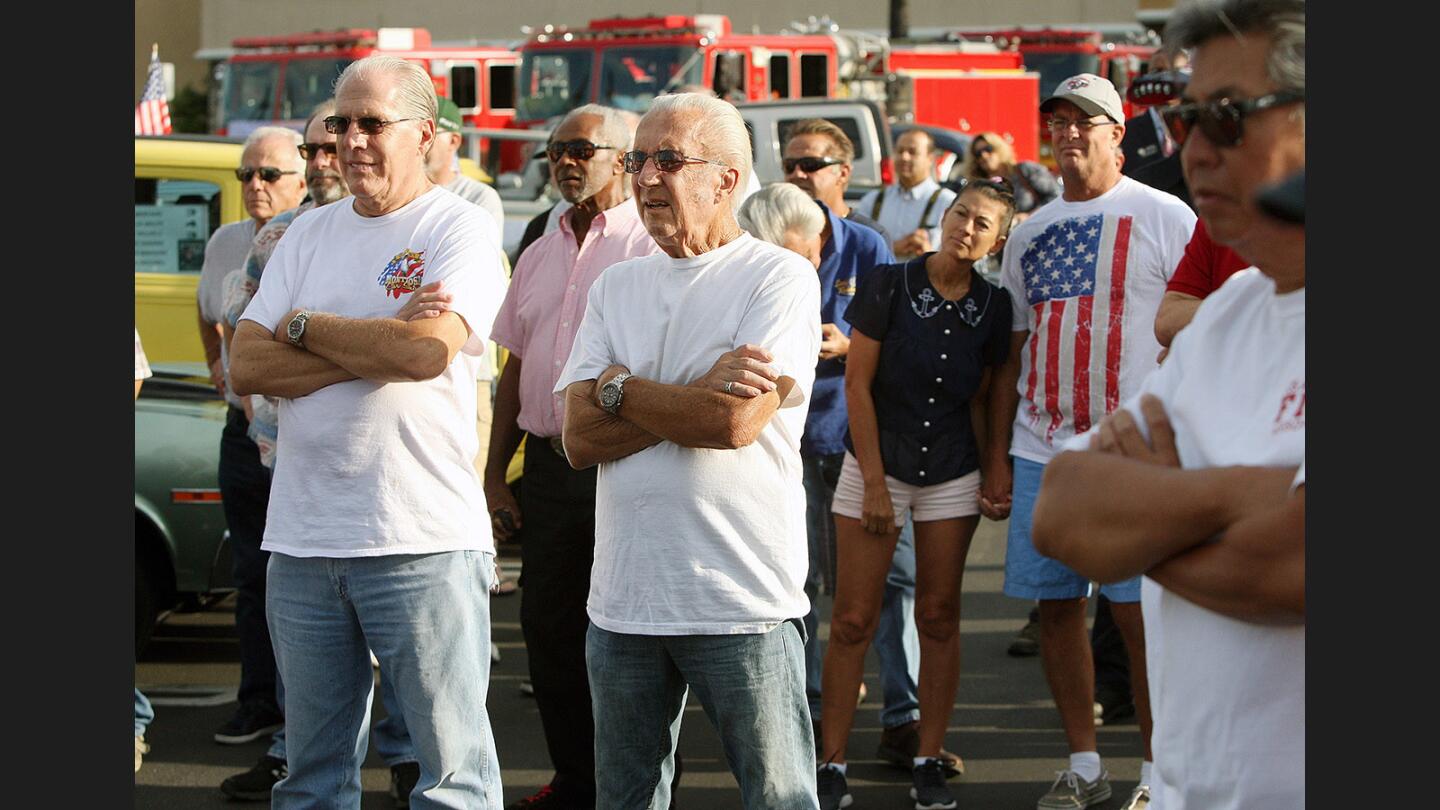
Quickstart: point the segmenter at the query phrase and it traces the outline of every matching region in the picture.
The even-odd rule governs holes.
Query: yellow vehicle
[[[240,140],[201,136],[177,136],[135,137],[135,319],[151,363],[205,362],[197,321],[196,292],[208,239],[221,225],[242,220],[245,216],[240,183],[233,172],[240,164],[242,148]]]

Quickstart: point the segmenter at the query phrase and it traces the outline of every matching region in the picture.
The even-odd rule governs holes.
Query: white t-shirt
[[[248,219],[224,225],[217,229],[207,243],[201,274],[197,286],[197,302],[200,314],[204,319],[213,323],[224,323],[224,279],[231,271],[243,268],[257,230],[255,220]],[[225,400],[234,407],[242,407],[242,400],[231,391],[228,380],[228,347],[221,341],[221,362],[227,378]]]
[[[318,208],[293,222],[270,259],[256,294],[242,316],[272,331],[289,311],[297,307],[359,319],[393,317],[413,289],[443,278],[454,311],[466,321],[471,336],[441,376],[421,382],[385,383],[357,380],[330,385],[302,398],[280,400],[277,453],[263,549],[303,557],[356,557],[461,550],[493,551],[487,508],[473,461],[479,449],[476,431],[476,375],[485,341],[506,289],[496,247],[487,236],[488,213],[437,186],[398,210],[379,217],[362,217],[354,211],[352,198]]]
[[[576,381],[597,378],[610,364],[623,364],[639,378],[681,386],[708,372],[720,355],[748,343],[768,348],[778,371],[796,381],[791,393],[752,445],[734,450],[689,449],[667,441],[599,467],[596,501],[596,545],[587,610],[593,623],[610,632],[651,635],[759,633],[809,612],[802,584],[807,570],[806,510],[799,451],[819,347],[819,287],[814,268],[797,254],[743,234],[729,243],[695,258],[677,259],[661,254],[617,262],[600,275],[590,290],[586,313],[556,392]]]
[[[1152,743],[1155,763],[1151,786],[1154,806],[1168,810],[1240,810],[1244,808],[1299,808],[1305,805],[1305,631],[1303,626],[1270,626],[1231,619],[1190,602],[1146,577],[1142,581],[1142,604],[1147,638],[1147,666],[1154,724]],[[1161,398],[1173,427],[1183,468],[1230,466],[1299,466],[1295,486],[1304,482],[1305,393],[1304,289],[1277,296],[1271,279],[1253,268],[1237,273],[1202,303],[1191,323],[1176,336],[1167,359],[1124,406],[1139,418],[1138,399],[1145,392]],[[1086,437],[1071,441],[1069,449],[1084,447]]]
[[[1000,282],[1010,292],[1013,311],[1012,330],[1031,332],[1024,347],[1011,454],[1037,463],[1046,464],[1065,440],[1088,429],[1133,395],[1147,375],[1157,367],[1156,358],[1162,348],[1154,336],[1154,321],[1161,299],[1194,229],[1196,216],[1180,199],[1123,176],[1115,187],[1091,201],[1073,202],[1058,198],[1042,207],[1013,231],[1005,250]]]

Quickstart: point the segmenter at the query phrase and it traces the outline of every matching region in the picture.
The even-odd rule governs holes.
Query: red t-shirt
[[[1195,296],[1202,299],[1219,288],[1228,277],[1252,264],[1231,249],[1212,240],[1209,236],[1202,219],[1197,219],[1191,239],[1187,245],[1183,256],[1167,286],[1167,290]]]

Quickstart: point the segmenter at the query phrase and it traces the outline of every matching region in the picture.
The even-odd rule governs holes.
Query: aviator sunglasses
[[[1280,91],[1249,100],[1235,101],[1228,99],[1183,104],[1160,111],[1161,115],[1170,134],[1177,144],[1183,145],[1193,129],[1197,126],[1214,145],[1222,147],[1236,147],[1243,142],[1243,120],[1255,112],[1285,104],[1300,102],[1304,100],[1303,94],[1293,91]]]
[[[624,153],[624,169],[627,173],[636,174],[641,172],[646,161],[652,158],[660,171],[669,173],[678,171],[688,163],[706,163],[729,168],[724,164],[716,161],[695,157],[687,156],[677,150],[669,149],[662,149],[652,154],[637,150]]]
[[[589,141],[578,140],[551,143],[546,148],[545,152],[550,161],[557,162],[566,155],[577,161],[586,161],[593,157],[596,151],[602,149],[613,149],[617,147],[595,144]]]
[[[299,174],[298,170],[283,170],[273,167],[266,166],[258,168],[239,168],[235,169],[235,175],[240,182],[248,183],[257,173],[265,183],[274,183],[282,176],[286,175]]]
[[[384,128],[392,124],[408,121],[423,120],[418,118],[406,118],[387,121],[376,117],[362,117],[353,119],[345,116],[329,116],[322,120],[326,131],[331,134],[340,135],[345,134],[353,122],[363,134],[373,136],[382,132]]]
[[[829,156],[820,157],[813,156],[790,158],[783,159],[782,163],[785,174],[793,173],[798,168],[809,174],[815,173],[829,166],[841,164],[845,161]]]

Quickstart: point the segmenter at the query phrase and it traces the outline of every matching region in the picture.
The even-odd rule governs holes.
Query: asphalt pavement
[[[1067,746],[1038,658],[1011,658],[1005,649],[1026,618],[1030,604],[1001,594],[1005,524],[983,521],[972,545],[962,596],[962,675],[945,747],[963,757],[967,772],[951,782],[961,808],[1031,809],[1067,761]],[[135,668],[136,683],[155,703],[156,718],[146,736],[152,748],[135,780],[135,808],[185,810],[244,806],[226,799],[217,788],[224,778],[248,769],[264,754],[269,738],[236,746],[215,744],[211,735],[233,712],[239,669],[232,595],[192,612],[170,614]],[[535,705],[519,688],[526,675],[526,654],[519,623],[520,594],[492,598],[493,638],[503,657],[493,670],[488,704],[496,734],[506,806],[536,791],[552,776]],[[864,678],[869,694],[858,712],[850,743],[849,783],[857,810],[910,810],[909,774],[873,758],[880,733],[878,668],[871,653]],[[676,806],[685,810],[714,810],[741,807],[739,793],[716,735],[697,700],[689,700],[679,746],[685,766]],[[1142,750],[1137,724],[1131,720],[1097,729],[1100,752],[1111,775],[1114,797],[1099,808],[1120,808],[1138,777]],[[363,810],[386,810],[395,806],[388,793],[389,772],[372,748],[362,771]],[[507,574],[519,573],[515,551],[502,547],[501,562]],[[822,620],[829,617],[830,599],[822,596]],[[374,716],[384,715],[376,689]],[[828,637],[828,623],[822,621],[820,636]]]

